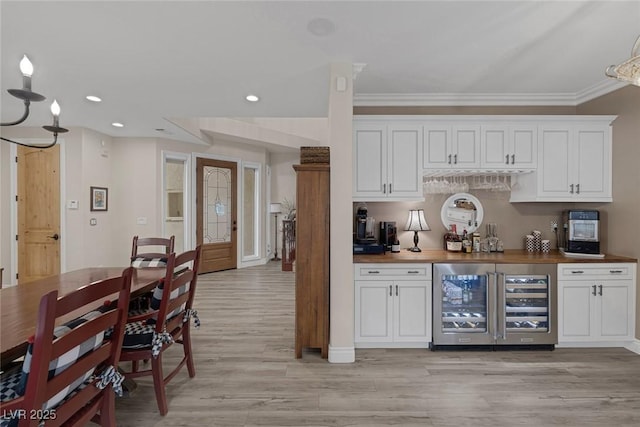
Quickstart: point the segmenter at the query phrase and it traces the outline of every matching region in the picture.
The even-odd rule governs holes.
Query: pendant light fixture
[[[638,37],[631,51],[631,58],[624,62],[618,65],[611,65],[606,69],[605,73],[608,77],[615,78],[621,81],[635,85],[640,87],[640,37]]]
[[[36,93],[31,90],[31,78],[35,68],[25,54],[19,65],[23,78],[23,85],[22,89],[8,89],[8,92],[13,96],[23,101],[24,105],[24,112],[21,118],[14,121],[0,123],[1,127],[10,126],[14,126],[20,124],[26,120],[30,113],[30,106],[31,102],[40,102],[46,99],[43,95]],[[37,148],[49,148],[54,146],[57,142],[57,138],[58,134],[68,132],[68,130],[59,126],[60,107],[55,98],[51,106],[51,112],[53,116],[53,124],[49,126],[43,126],[44,129],[54,134],[53,142],[46,145],[38,145],[25,143],[16,141],[0,136],[2,140],[26,147]]]

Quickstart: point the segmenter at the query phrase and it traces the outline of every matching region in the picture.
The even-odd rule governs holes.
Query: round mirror
[[[462,234],[465,229],[468,233],[472,233],[481,225],[483,218],[483,207],[477,197],[467,193],[456,193],[448,198],[443,205],[441,211],[441,220],[446,229],[449,230],[450,226],[455,224],[458,233]]]

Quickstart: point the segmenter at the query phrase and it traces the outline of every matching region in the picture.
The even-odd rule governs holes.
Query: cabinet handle
[[[383,184],[383,194],[386,194],[386,184],[387,183]]]
[[[392,192],[392,185],[390,182],[389,187],[389,194],[393,193]]]
[[[581,274],[585,272],[581,270],[580,270],[574,270],[570,272],[573,274]]]
[[[396,296],[398,296],[398,290],[399,286],[397,284],[396,286]]]
[[[454,164],[457,164],[457,154],[455,154],[454,157]]]
[[[574,192],[574,184],[570,184],[570,194],[573,194]]]
[[[505,157],[506,160],[505,163],[506,164],[508,165],[509,163],[509,157],[508,153]]]
[[[593,290],[592,291],[592,295],[594,296],[598,295],[596,293],[596,285],[592,285]]]
[[[448,164],[451,164],[452,162],[452,156],[450,153],[448,156]]]
[[[409,271],[406,273],[411,274],[419,274],[419,271]]]
[[[610,270],[610,273],[613,274],[619,274],[623,273],[623,270]]]
[[[515,154],[512,154],[511,157],[511,164],[515,164]]]
[[[598,285],[599,291],[599,293],[598,293],[601,297],[603,294],[603,285]]]
[[[378,274],[381,272],[377,271],[373,271],[371,270],[366,273],[371,274]]]
[[[580,184],[576,184],[576,194],[580,194]]]
[[[390,291],[389,296],[392,296],[392,285],[389,285]]]

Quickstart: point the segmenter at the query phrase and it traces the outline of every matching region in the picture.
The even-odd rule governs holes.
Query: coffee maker
[[[355,254],[373,254],[384,253],[385,249],[385,245],[378,244],[374,235],[374,218],[368,216],[368,211],[365,205],[361,205],[357,209],[355,214],[353,252]]]

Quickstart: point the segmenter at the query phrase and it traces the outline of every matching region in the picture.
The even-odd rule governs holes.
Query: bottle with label
[[[457,233],[456,224],[451,224],[449,232],[445,234],[444,239],[444,248],[449,251],[458,252],[462,250],[462,239]]]

